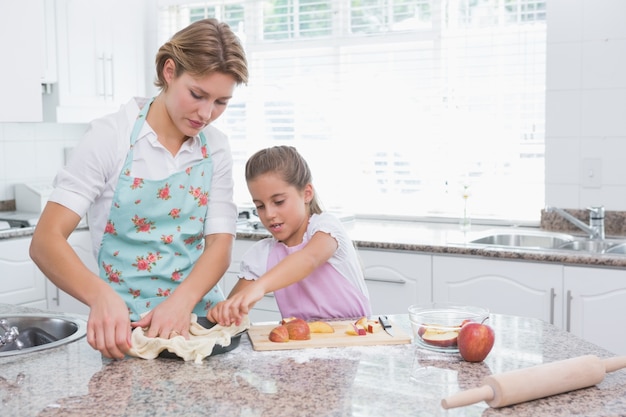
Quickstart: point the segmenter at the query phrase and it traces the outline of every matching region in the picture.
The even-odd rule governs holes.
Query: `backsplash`
[[[51,182],[64,163],[65,149],[75,147],[88,126],[87,124],[31,123],[0,123],[0,210],[15,210],[15,196],[14,187],[15,183],[36,182]]]
[[[547,212],[542,209],[540,227],[543,229],[558,232],[563,232],[575,234],[584,234],[584,232],[566,219],[554,212]],[[626,236],[626,212],[620,211],[605,211],[605,233],[606,237],[621,237]],[[565,209],[569,213],[586,224],[589,224],[589,210]]]

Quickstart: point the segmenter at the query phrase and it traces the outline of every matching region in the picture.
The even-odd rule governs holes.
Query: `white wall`
[[[548,0],[547,90],[546,105],[546,204],[569,208],[584,208],[590,205],[604,205],[607,210],[626,211],[626,25],[623,20],[626,15],[626,0]]]
[[[51,181],[64,163],[64,148],[74,147],[88,126],[83,124],[29,123],[0,123],[0,201],[14,200],[14,184],[32,181],[36,182]]]
[[[569,208],[583,208],[589,205],[604,204],[607,210],[626,211],[626,25],[623,21],[626,14],[626,0],[548,0],[548,13],[546,141],[546,204]],[[18,182],[51,180],[63,161],[63,148],[75,145],[86,125],[57,125],[49,123],[0,123],[0,201],[14,199],[13,185]],[[595,170],[593,179],[588,176],[587,163],[600,168]],[[146,62],[150,69],[149,74],[153,74],[153,57]],[[150,31],[148,38],[152,44],[156,35]]]

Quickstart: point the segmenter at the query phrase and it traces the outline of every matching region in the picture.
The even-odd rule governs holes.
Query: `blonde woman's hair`
[[[295,147],[284,146],[276,146],[260,150],[250,157],[247,162],[245,168],[245,178],[248,183],[263,174],[270,173],[277,173],[287,183],[293,186],[298,190],[302,191],[308,183],[312,185],[312,175],[308,165],[304,158],[297,151]],[[312,201],[311,199],[309,206],[310,214],[319,214],[323,212],[314,189]]]
[[[247,84],[248,80],[247,62],[244,50],[239,40],[227,24],[212,18],[197,21],[176,33],[173,37],[160,48],[156,56],[156,70],[157,78],[154,83],[158,88],[167,89],[167,84],[163,76],[163,69],[167,59],[172,59],[175,64],[177,77],[186,72],[195,77],[201,77],[216,72],[233,76],[237,84]]]

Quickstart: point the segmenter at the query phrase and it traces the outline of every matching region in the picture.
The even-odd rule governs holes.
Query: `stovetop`
[[[31,227],[36,225],[39,219],[40,213],[29,212],[21,211],[0,211],[0,221],[8,223],[11,228]]]

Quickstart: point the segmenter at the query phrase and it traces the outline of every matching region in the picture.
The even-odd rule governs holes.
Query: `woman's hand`
[[[90,306],[90,312],[87,327],[87,340],[90,346],[99,351],[106,357],[114,359],[123,359],[126,353],[131,348],[131,329],[128,309],[125,303],[115,292],[111,291],[98,298],[96,302]]]
[[[139,320],[131,324],[135,327],[149,328],[145,334],[148,337],[159,337],[167,339],[175,337],[180,335],[189,340],[189,331],[192,311],[183,304],[179,304],[171,296],[164,301]]]

